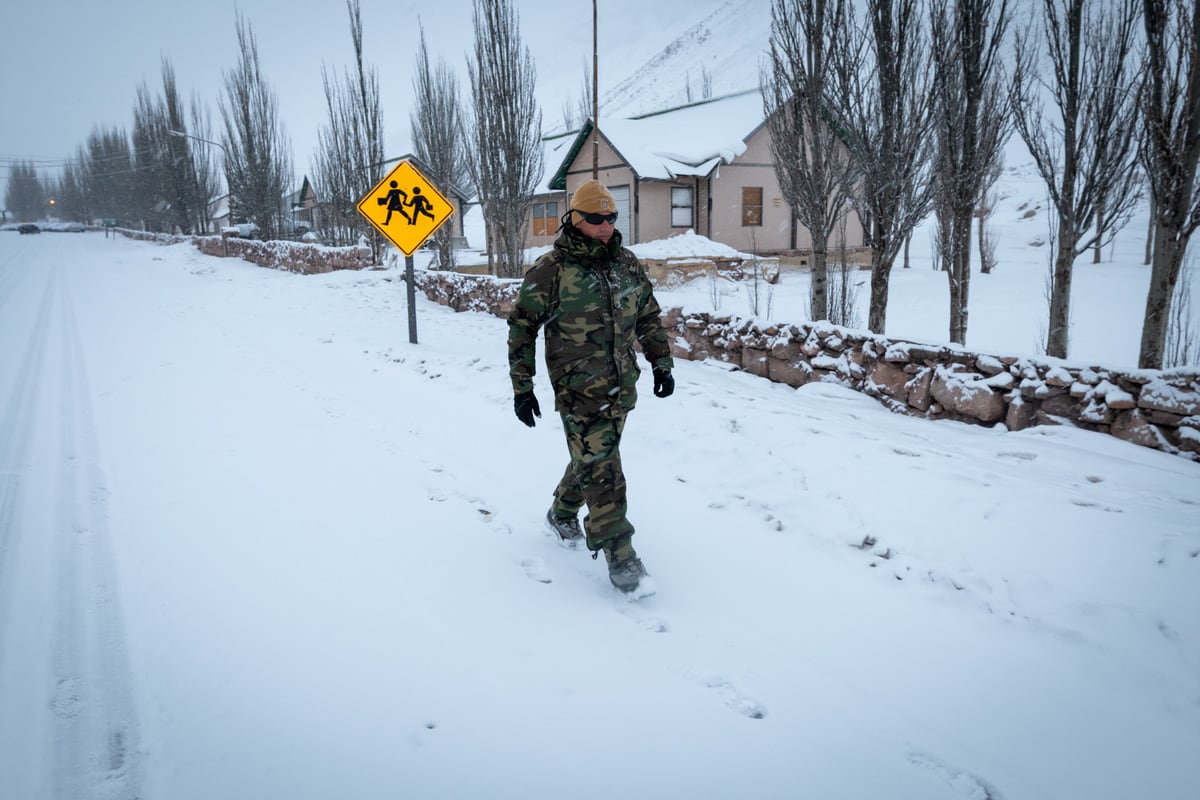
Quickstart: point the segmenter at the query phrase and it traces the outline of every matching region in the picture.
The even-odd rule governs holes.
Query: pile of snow
[[[748,260],[754,257],[729,246],[709,239],[690,230],[666,239],[652,241],[633,245],[629,248],[641,259],[667,260],[702,259],[737,259]]]

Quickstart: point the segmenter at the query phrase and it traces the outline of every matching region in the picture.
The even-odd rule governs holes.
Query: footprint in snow
[[[527,577],[541,583],[548,584],[552,582],[552,577],[550,572],[544,561],[539,557],[530,557],[522,560],[519,564],[524,570]]]
[[[647,631],[655,633],[665,633],[669,632],[670,628],[669,624],[664,620],[651,614],[647,613],[635,604],[630,604],[619,610],[623,615]]]
[[[751,719],[763,719],[767,716],[766,708],[758,701],[744,693],[725,678],[719,677],[709,678],[705,683],[706,687],[716,692],[731,709]]]
[[[50,705],[53,712],[57,717],[64,719],[73,719],[79,715],[82,703],[80,680],[74,677],[69,677],[58,681]]]
[[[1000,800],[1000,794],[984,780],[976,776],[952,766],[929,754],[915,751],[908,754],[908,761],[915,766],[929,771],[941,779],[962,796],[971,800]]]

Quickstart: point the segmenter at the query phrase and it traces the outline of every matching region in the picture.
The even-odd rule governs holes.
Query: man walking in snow
[[[655,396],[668,397],[674,391],[673,364],[667,337],[660,320],[661,311],[644,268],[635,255],[622,246],[613,196],[598,180],[589,180],[576,191],[553,250],[540,258],[527,273],[509,318],[508,349],[515,413],[530,428],[541,414],[533,389],[538,329],[545,328],[545,359],[571,456],[547,514],[547,524],[563,546],[576,549],[583,540],[595,558],[604,550],[612,584],[623,592],[635,592],[647,571],[630,542],[635,529],[627,518],[626,487],[618,449],[626,416],[635,405],[639,373],[633,345],[639,343],[653,370]],[[582,532],[577,515],[585,503],[588,509]]]

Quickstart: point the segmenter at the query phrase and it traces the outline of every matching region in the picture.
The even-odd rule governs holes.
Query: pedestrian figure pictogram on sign
[[[433,220],[434,216],[431,212],[432,205],[428,199],[420,194],[421,191],[419,187],[414,187],[413,192],[414,196],[409,203],[413,208],[413,214],[409,224],[415,225],[417,222],[417,216],[423,214]]]
[[[407,221],[412,225],[412,220],[404,210],[404,206],[408,203],[406,194],[403,190],[399,189],[397,181],[393,180],[389,182],[390,190],[385,196],[377,199],[378,205],[387,205],[387,215],[384,221],[385,225],[390,224],[392,213],[397,211]]]
[[[453,214],[453,205],[409,161],[402,161],[358,202],[358,210],[381,234],[409,257]],[[402,219],[392,225],[395,214]]]

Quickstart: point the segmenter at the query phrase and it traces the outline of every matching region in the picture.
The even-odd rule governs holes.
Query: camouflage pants
[[[556,516],[571,517],[586,503],[588,512],[584,522],[588,548],[594,552],[608,546],[621,550],[630,549],[629,540],[635,530],[627,518],[626,483],[622,469],[619,447],[625,420],[624,415],[613,418],[580,418],[563,413],[561,417],[571,459],[555,491],[552,511]]]

